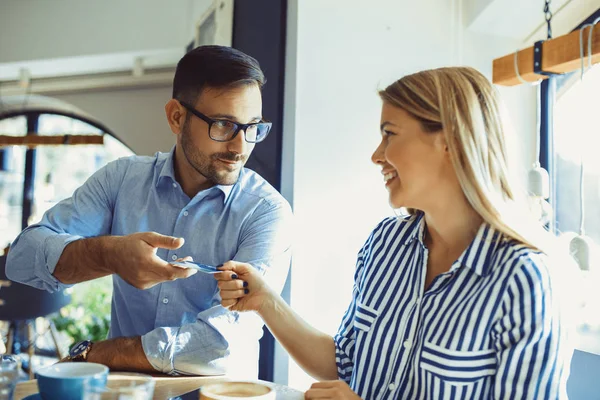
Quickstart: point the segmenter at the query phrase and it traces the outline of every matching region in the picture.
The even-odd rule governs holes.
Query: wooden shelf
[[[542,71],[557,73],[566,73],[581,69],[580,46],[580,31],[578,30],[565,35],[545,41],[542,45]],[[514,53],[493,60],[493,83],[506,86],[514,86],[522,83],[517,76],[514,63]],[[534,73],[533,62],[534,50],[533,46],[522,50],[517,53],[519,74],[524,80],[532,82],[548,77]],[[594,27],[592,38],[592,64],[600,63],[600,23]],[[585,57],[584,64],[588,67],[588,40],[590,27],[585,27],[582,39]]]
[[[84,145],[89,144],[96,145],[100,145],[104,144],[104,139],[103,135],[64,135],[50,136],[33,134],[29,134],[24,136],[0,135],[0,147],[13,146],[26,146],[29,148],[34,148],[40,146],[74,145]]]

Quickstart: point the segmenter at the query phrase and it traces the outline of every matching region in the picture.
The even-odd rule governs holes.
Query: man
[[[198,263],[216,266],[230,260],[248,262],[265,274],[278,289],[282,288],[289,265],[290,239],[288,228],[291,212],[289,205],[282,196],[257,174],[243,168],[255,145],[266,137],[271,125],[262,118],[261,89],[265,80],[257,61],[244,53],[228,47],[204,46],[190,51],[178,63],[174,80],[173,97],[165,106],[167,119],[177,143],[170,153],[158,153],[153,157],[132,156],[110,163],[96,173],[68,199],[61,202],[46,213],[40,223],[26,228],[14,242],[7,259],[7,274],[10,279],[51,291],[62,289],[74,284],[113,274],[114,288],[109,339],[95,343],[83,342],[71,349],[71,357],[76,360],[102,363],[115,370],[156,371],[172,374],[214,374],[226,372],[234,377],[257,378],[258,340],[262,334],[262,324],[255,315],[230,312],[220,306],[217,284],[212,275],[172,265],[172,261],[191,258]]]

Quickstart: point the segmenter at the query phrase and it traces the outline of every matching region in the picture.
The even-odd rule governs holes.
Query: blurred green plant
[[[72,297],[71,303],[62,309],[53,319],[58,331],[67,335],[72,341],[71,345],[79,341],[84,340],[100,341],[107,338],[110,323],[112,288],[112,279],[110,276],[75,285],[68,289]]]

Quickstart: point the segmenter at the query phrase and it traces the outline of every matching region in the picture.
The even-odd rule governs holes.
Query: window
[[[33,202],[28,224],[39,222],[45,212],[61,200],[67,198],[95,172],[109,162],[121,157],[133,155],[132,151],[117,139],[109,134],[104,134],[104,145],[78,145],[38,146],[35,151],[33,168],[27,170],[25,164],[27,149],[23,146],[14,146],[0,149],[0,245],[2,249],[12,242],[22,229],[23,211],[23,196],[25,176],[33,176]],[[62,309],[60,314],[53,318],[58,329],[68,340],[67,345],[83,339],[101,340],[107,336],[110,319],[110,299],[112,292],[112,277],[106,277],[81,284],[67,290],[73,295],[73,302]],[[57,114],[39,114],[29,111],[33,119],[37,116],[37,135],[85,134],[96,135],[103,134],[102,130],[81,120]],[[0,120],[0,133],[12,135],[26,135],[28,131],[27,120],[24,116]],[[94,312],[88,317],[84,317],[84,309],[89,311],[91,306]],[[28,213],[26,208],[25,217]]]
[[[40,220],[44,212],[61,200],[71,196],[74,191],[80,186],[96,171],[109,162],[122,157],[133,155],[133,152],[122,143],[110,135],[104,135],[104,145],[48,146],[41,146],[37,148],[36,161],[34,205],[30,219],[30,224]],[[89,134],[102,134],[99,129],[82,121],[60,115],[44,114],[39,116],[38,127],[38,135]]]
[[[600,158],[595,144],[600,131],[597,127],[597,105],[595,96],[600,87],[600,67],[596,66],[586,73],[583,82],[579,81],[578,75],[572,84],[564,88],[557,98],[554,113],[554,130],[556,156],[555,160],[556,170],[557,200],[556,216],[557,228],[559,232],[579,232],[580,218],[580,175],[582,164],[584,168],[584,201],[586,234],[592,238],[596,243],[600,243],[600,184]]]
[[[568,241],[575,234],[580,234],[581,211],[581,194],[583,201],[585,234],[593,240],[595,251],[599,251],[600,237],[600,161],[596,144],[599,140],[600,130],[597,120],[597,101],[594,97],[600,88],[600,65],[587,70],[582,82],[578,71],[567,79],[563,77],[562,87],[557,93],[554,114],[555,181],[556,193],[555,215],[557,231]],[[600,257],[591,257],[590,271],[582,271],[580,280],[582,299],[580,306],[578,320],[578,347],[583,350],[600,354],[600,315],[597,311],[600,307],[600,293],[597,289],[598,280],[594,278],[595,272],[600,266]],[[584,173],[583,194],[580,190],[582,165]]]
[[[71,196],[75,190],[80,186],[96,171],[109,162],[122,157],[133,155],[132,151],[115,137],[105,133],[103,145],[80,145],[40,146],[36,148],[33,172],[34,179],[33,204],[28,224],[39,222],[45,211],[60,201]],[[22,146],[0,147],[0,250],[9,245],[22,230],[23,206],[23,190],[26,171],[25,166],[26,147]],[[103,134],[98,128],[78,119],[56,114],[40,114],[38,118],[38,135],[89,134]],[[0,133],[11,135],[26,135],[28,131],[26,116],[18,116],[0,120]]]
[[[23,186],[25,158],[26,149],[21,146],[9,146],[11,147],[0,148],[0,251],[10,243],[18,234],[21,230]],[[27,124],[25,116],[19,116],[0,120],[0,133],[18,136],[27,134]]]

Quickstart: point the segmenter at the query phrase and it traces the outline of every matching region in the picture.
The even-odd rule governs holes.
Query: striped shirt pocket
[[[495,375],[497,366],[496,353],[494,349],[489,349],[474,351],[463,351],[451,350],[428,342],[424,342],[420,363],[421,368],[427,371],[445,382],[455,386],[460,386],[467,385],[487,376]]]
[[[365,332],[368,332],[379,314],[379,311],[367,305],[360,302],[357,302],[354,319],[354,327]]]

